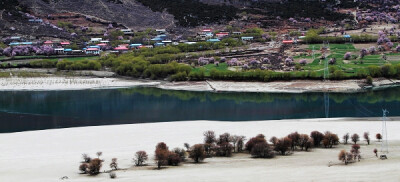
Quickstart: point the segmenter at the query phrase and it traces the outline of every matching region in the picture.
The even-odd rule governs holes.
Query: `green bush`
[[[51,60],[40,60],[36,61],[33,61],[28,64],[33,68],[55,68],[57,64],[57,61]]]
[[[366,81],[366,83],[372,85],[373,81],[372,77],[371,76],[367,76]]]

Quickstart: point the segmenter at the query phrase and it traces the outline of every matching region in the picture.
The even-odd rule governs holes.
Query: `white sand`
[[[218,158],[206,159],[206,163],[197,165],[190,163],[177,167],[170,167],[161,171],[145,168],[132,167],[132,157],[137,150],[145,150],[152,156],[156,144],[161,141],[166,142],[171,149],[175,147],[182,147],[185,142],[193,144],[202,142],[203,138],[202,133],[206,130],[214,130],[218,134],[225,132],[252,137],[259,133],[265,134],[268,139],[272,136],[282,137],[291,132],[309,133],[313,130],[325,131],[329,130],[341,136],[346,132],[358,133],[361,137],[364,131],[369,131],[373,140],[375,134],[381,131],[381,121],[356,121],[349,119],[310,119],[302,120],[261,121],[247,122],[228,122],[196,121],[106,126],[60,129],[4,134],[0,134],[0,181],[26,181],[49,182],[58,181],[63,176],[68,176],[70,181],[110,181],[107,173],[94,177],[78,174],[78,168],[82,153],[87,153],[94,157],[96,151],[102,151],[105,162],[102,170],[109,170],[108,164],[113,156],[118,158],[120,168],[129,168],[127,171],[117,171],[118,178],[112,181],[255,181],[384,181],[400,181],[400,146],[396,140],[400,140],[400,122],[392,121],[388,122],[388,138],[396,144],[390,148],[391,152],[388,160],[382,161],[372,157],[372,148],[379,148],[379,143],[373,142],[371,146],[362,145],[363,156],[367,158],[361,162],[347,166],[338,166],[326,167],[329,161],[337,162],[338,151],[342,148],[350,149],[350,145],[340,146],[335,149],[317,149],[312,152],[297,152],[293,155],[271,159],[252,159],[247,155],[242,154],[229,158]],[[151,159],[150,164],[155,165]]]
[[[74,90],[93,89],[116,88],[127,87],[144,86],[155,87],[163,89],[174,90],[196,91],[239,92],[264,92],[287,93],[320,92],[354,92],[363,91],[362,85],[364,81],[360,80],[326,81],[326,82],[315,80],[275,81],[277,82],[244,82],[222,81],[197,81],[175,82],[144,80],[132,80],[120,78],[102,78],[80,77],[46,77],[24,78],[13,77],[11,78],[0,78],[0,91],[37,90]],[[375,79],[373,84],[375,89],[400,85],[400,80],[390,80],[381,78],[379,79]]]
[[[99,78],[77,77],[47,77],[25,78],[12,77],[10,78],[0,78],[0,90],[4,91],[10,90],[14,91],[15,90],[72,90],[91,89],[114,88],[122,87],[145,86],[158,85],[160,82],[151,82],[137,81],[127,80],[112,78]]]

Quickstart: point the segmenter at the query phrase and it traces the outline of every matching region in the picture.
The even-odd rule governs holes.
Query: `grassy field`
[[[377,66],[381,66],[385,64],[400,64],[400,53],[385,53],[387,57],[393,58],[389,61],[385,61],[382,56],[379,52],[374,55],[366,55],[363,59],[359,59],[344,60],[344,56],[346,52],[350,52],[354,55],[359,56],[360,50],[356,49],[353,44],[329,44],[330,50],[326,60],[320,60],[320,54],[316,54],[317,60],[316,58],[313,62],[301,67],[306,71],[316,71],[321,72],[324,68],[324,63],[331,58],[336,58],[336,64],[332,65],[329,65],[329,68],[335,67],[343,71],[348,75],[353,75],[358,73],[364,71],[366,67],[373,65]],[[321,44],[310,44],[307,48],[311,50],[313,49],[317,51],[324,45]],[[305,57],[298,56],[294,59],[309,58],[311,56]]]
[[[227,63],[220,63],[219,66],[217,66],[214,64],[209,64],[202,67],[201,68],[197,67],[192,70],[193,72],[197,72],[201,70],[199,69],[205,69],[205,76],[210,76],[210,71],[215,68],[216,69],[222,71],[228,70],[228,66]]]

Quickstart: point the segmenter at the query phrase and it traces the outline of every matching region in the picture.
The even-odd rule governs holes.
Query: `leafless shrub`
[[[349,139],[350,138],[349,133],[346,133],[343,137],[344,144],[347,144]]]
[[[79,167],[79,171],[80,169],[81,173],[86,174],[87,173],[88,165],[87,163],[82,163]]]
[[[245,148],[247,151],[251,152],[251,151],[255,144],[260,143],[266,143],[266,140],[264,135],[260,134],[256,136],[257,137],[250,138],[248,142],[246,143]]]
[[[184,143],[184,146],[188,152],[189,148],[190,150],[190,145],[188,143]]]
[[[352,142],[355,144],[359,141],[359,135],[355,133],[355,135],[354,133],[351,137]]]
[[[322,141],[325,148],[331,148],[334,146],[332,145],[337,145],[339,141],[339,139],[337,135],[330,132],[331,131],[326,131],[324,135],[323,141]]]
[[[101,151],[97,152],[96,154],[98,157],[99,159],[100,157],[102,154],[102,153]]]
[[[186,151],[183,149],[179,148],[175,148],[171,151],[177,154],[180,158],[182,162],[186,161]]]
[[[365,140],[366,140],[368,145],[370,144],[369,132],[364,132],[364,135],[363,136]]]
[[[297,131],[295,132],[294,132],[288,135],[287,137],[290,138],[292,142],[291,143],[291,147],[292,151],[294,151],[296,146],[300,145],[299,144],[300,135]]]
[[[117,158],[112,158],[112,160],[110,164],[110,168],[113,170],[117,170],[118,168]]]
[[[88,163],[92,160],[91,159],[89,155],[85,153],[83,155],[82,153],[83,162]]]
[[[203,161],[206,156],[205,150],[203,144],[197,144],[193,146],[192,147],[189,153],[189,158],[193,159],[196,163],[201,162],[199,161]]]
[[[300,134],[299,136],[298,143],[299,147],[300,145],[301,150],[302,150],[306,147],[307,143],[309,140],[310,139],[308,135],[306,134]]]
[[[279,139],[274,148],[274,150],[281,153],[281,155],[285,155],[286,153],[292,145],[291,143],[292,143],[291,139],[287,137]]]
[[[104,162],[98,158],[94,158],[96,159],[92,159],[89,164],[88,169],[88,173],[91,175],[96,175],[100,173],[100,170],[102,166],[102,162]]]
[[[322,139],[323,141],[324,136],[325,135],[320,132],[316,131],[312,131],[310,135],[311,137],[312,139],[313,137],[314,142],[314,146],[316,147],[320,146]]]
[[[157,166],[158,169],[161,169],[161,166],[165,165],[169,162],[167,161],[168,157],[169,153],[170,153],[167,146],[164,142],[161,142],[157,144],[155,152],[155,159]]]
[[[144,151],[137,151],[135,155],[134,159],[133,159],[136,166],[141,166],[148,160],[148,156],[146,152]]]
[[[267,143],[268,142],[258,142],[260,143],[256,143],[252,148],[251,152],[251,156],[255,158],[272,158],[274,157],[274,153],[270,147]]]
[[[179,165],[180,161],[181,163],[181,158],[177,153],[173,152],[170,151],[168,154],[167,160],[167,164],[172,166],[176,166]]]
[[[269,141],[274,145],[276,145],[277,141],[278,143],[278,138],[274,136],[272,137],[271,137]]]
[[[379,133],[376,134],[376,139],[377,139],[379,143],[382,138],[382,135]]]

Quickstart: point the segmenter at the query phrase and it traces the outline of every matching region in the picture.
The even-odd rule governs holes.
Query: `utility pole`
[[[382,135],[383,139],[381,145],[381,152],[386,153],[387,155],[388,151],[388,145],[387,132],[386,121],[387,119],[386,114],[390,112],[385,109],[382,109],[383,113],[382,122]]]

